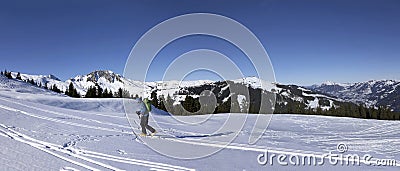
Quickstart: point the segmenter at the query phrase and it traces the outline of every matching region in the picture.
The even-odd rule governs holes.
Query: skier
[[[141,107],[139,111],[136,111],[136,112],[138,115],[140,120],[140,124],[142,129],[142,134],[141,132],[140,136],[147,136],[147,132],[146,129],[147,129],[151,132],[151,136],[153,136],[157,133],[155,129],[152,127],[148,125],[149,114],[151,113],[151,105],[148,99],[146,98],[142,101],[139,97],[138,102],[139,103],[141,103],[140,106]]]

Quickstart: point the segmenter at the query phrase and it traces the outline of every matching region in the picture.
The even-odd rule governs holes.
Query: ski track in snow
[[[146,160],[123,157],[85,149],[81,149],[76,146],[76,142],[84,140],[85,135],[78,136],[78,139],[73,139],[61,145],[47,142],[21,132],[13,125],[6,125],[0,122],[0,136],[9,138],[16,141],[30,146],[36,149],[75,165],[90,170],[102,170],[106,169],[113,170],[124,170],[113,164],[114,162],[143,167],[153,170],[195,170],[190,168]],[[59,110],[55,111],[56,107],[42,108],[31,105],[26,105],[31,103],[16,102],[11,99],[0,97],[0,109],[16,115],[22,114],[22,115],[62,125],[67,125],[75,127],[117,133],[119,135],[99,135],[102,136],[117,136],[122,135],[133,136],[132,129],[128,124],[126,117],[110,115],[94,112],[79,112],[79,117],[72,112],[68,113],[60,112]],[[337,133],[331,132],[321,132],[321,134],[327,134],[330,136],[324,136],[324,139],[316,139],[317,137],[313,137],[301,136],[309,141],[314,141],[330,143],[339,142],[345,140],[353,144],[371,141],[367,143],[384,143],[390,141],[393,143],[400,144],[400,139],[379,140],[377,137],[382,136],[397,136],[400,132],[398,122],[389,122],[382,124],[378,124],[360,131],[352,132],[341,132]],[[231,150],[249,151],[256,152],[265,152],[267,149],[270,153],[304,156],[313,155],[320,156],[324,154],[318,151],[298,150],[286,148],[269,148],[265,146],[252,145],[234,142],[227,145],[223,142],[198,139],[190,138],[182,138],[168,137],[156,139],[160,141],[170,141],[188,144],[195,146],[205,146],[215,148],[223,148]],[[317,129],[327,123],[319,123],[322,125],[312,125],[315,127],[309,127],[309,125],[301,123],[305,121],[293,119],[293,123],[299,124],[304,130],[310,130]],[[124,123],[120,124],[110,122],[91,118],[88,116],[96,116],[117,119],[124,121]],[[172,131],[177,133],[193,135],[199,135],[199,133],[172,129],[167,131]],[[79,170],[69,166],[59,168],[62,170]],[[165,122],[157,122],[157,123],[173,125],[181,125]],[[86,138],[96,138],[96,135],[89,135]],[[395,150],[391,152],[396,155],[400,152]],[[118,150],[118,153],[123,153],[123,150]],[[369,137],[372,133],[375,137]],[[36,130],[28,130],[25,130],[33,132]],[[55,130],[61,128],[51,128]],[[399,167],[400,163],[395,164]],[[244,131],[243,133],[249,133]]]
[[[268,149],[268,151],[279,154],[283,154],[303,156],[307,156],[313,154],[321,157],[322,153],[308,151],[277,148],[271,149],[261,146],[235,143],[231,143],[228,145],[222,142],[214,141],[204,141],[197,139],[185,138],[185,140],[170,137],[169,139],[167,136],[166,140],[189,144],[196,145],[237,150],[264,152]],[[0,132],[4,133],[0,135],[7,137],[7,136],[13,139],[30,145],[57,157],[88,169],[95,170],[94,168],[61,156],[45,148],[56,149],[64,149],[56,151],[65,153],[66,149],[68,154],[72,151],[68,149],[69,145],[65,147],[61,147],[54,144],[47,143],[33,139],[20,133],[13,132],[14,136],[8,132],[2,131]],[[102,127],[97,127],[59,120],[30,113],[17,109],[1,105],[0,108],[7,110],[24,114],[33,117],[59,123],[88,128],[99,130],[112,131],[110,132],[126,133],[124,132]],[[149,162],[138,163],[138,160],[118,157],[95,152],[87,151],[83,152],[79,150],[80,154],[84,156],[101,159],[131,164],[146,166],[154,166],[154,163]],[[130,128],[131,127],[101,122],[97,120],[73,116],[57,112],[42,109],[7,100],[0,98],[2,100],[37,110],[58,115],[71,117],[85,121],[126,128]],[[387,127],[396,123],[388,123],[386,124],[380,125],[361,131],[359,135],[374,133],[377,134],[376,128]],[[73,156],[109,169],[116,170],[120,170],[120,169],[91,160],[74,154]],[[393,132],[397,133],[400,130],[389,129],[388,131],[378,133],[383,134]],[[21,139],[23,136],[32,141],[31,142]],[[197,134],[193,132],[184,131],[184,132],[193,135]],[[336,139],[326,139],[318,141],[332,141]],[[8,128],[3,125],[0,125],[2,128]],[[155,170],[166,169],[164,168],[158,168]]]
[[[66,121],[61,120],[47,117],[33,114],[25,111],[9,107],[1,105],[0,104],[0,108],[14,112],[20,113],[25,115],[40,119],[46,120],[58,123],[65,124],[73,126],[88,128],[92,129],[101,130],[105,131],[122,133],[122,131],[118,131],[118,130],[101,127],[92,126],[88,125],[82,124]]]
[[[195,170],[188,168],[155,162],[148,161],[129,158],[120,157],[92,151],[73,148],[69,146],[65,147],[58,145],[38,140],[13,130],[4,125],[0,124],[0,132],[1,134],[19,142],[27,144],[37,149],[45,152],[56,157],[69,162],[76,165],[83,167],[90,170],[101,170],[88,165],[78,161],[65,157],[65,155],[69,155],[73,157],[102,167],[107,169],[114,170],[123,170],[89,158],[104,159],[102,160],[110,161],[148,167],[151,169],[174,170]]]
[[[72,152],[72,150],[67,148],[72,146],[70,145],[65,147],[57,146],[57,145],[36,140],[20,133],[13,133],[19,137],[17,137],[7,132],[2,131],[2,136],[9,137],[16,140],[30,145],[57,157],[88,169],[93,170],[97,170],[91,167],[61,156],[45,148],[56,149],[64,149],[57,152],[68,153],[80,153],[82,156],[74,154],[73,156],[112,170],[121,170],[83,157],[83,156],[124,163],[151,167],[155,167],[154,162],[143,162],[140,160],[118,157],[96,152],[79,150]],[[206,140],[187,138],[183,139],[170,137],[166,137],[165,140],[166,140],[195,145],[238,150],[260,152],[264,152],[266,151],[279,154],[295,155],[302,156],[316,155],[321,158],[323,154],[318,152],[299,150],[295,150],[284,148],[276,148],[272,149],[262,146],[235,143],[231,143],[228,145],[222,142]],[[113,132],[124,133],[124,132],[102,127],[96,127],[70,122],[63,121],[33,114],[20,110],[0,105],[0,108],[24,114],[29,116],[60,123],[100,130],[104,130]],[[387,124],[381,125],[362,131],[363,134],[369,134],[372,132],[377,133],[374,131],[378,127],[386,127],[394,124]],[[106,123],[91,119],[87,119],[79,117],[75,117],[78,119],[115,126],[115,124]],[[65,116],[68,114],[39,109],[42,111]],[[155,168],[151,170],[167,169],[162,167],[168,166],[169,165],[161,165],[161,168]],[[382,134],[397,131],[395,130],[389,130],[385,132],[381,132]],[[183,131],[185,133],[193,135],[197,134],[193,132]],[[326,139],[318,141],[332,141],[336,139]],[[30,142],[20,139],[25,136]],[[2,128],[8,128],[3,125],[0,125]],[[173,168],[178,170],[183,168]],[[366,161],[361,160],[362,164]],[[125,126],[125,128],[131,128],[126,126]],[[25,107],[34,108],[29,106]]]
[[[13,103],[19,105],[36,110],[48,113],[50,113],[61,116],[68,117],[76,119],[85,121],[98,123],[102,124],[106,124],[112,126],[124,128],[130,129],[131,127],[121,125],[117,124],[115,124],[107,122],[103,122],[98,120],[85,118],[71,115],[70,114],[66,114],[59,112],[47,110],[31,106],[25,105],[21,103],[15,102],[2,98],[0,98],[0,100],[2,100]],[[126,117],[122,117],[120,118],[126,119]],[[106,116],[109,117],[111,116]]]
[[[91,170],[100,170],[68,158],[57,153],[67,154],[90,163],[92,163],[105,168],[113,170],[122,170],[88,158],[87,157],[129,164],[141,166],[148,167],[152,170],[194,170],[188,168],[166,164],[135,159],[119,157],[97,152],[91,151],[74,149],[72,144],[61,146],[42,141],[37,140],[30,137],[21,133],[16,132],[1,124],[2,129],[4,130],[0,130],[1,136],[8,137],[12,139],[29,145],[35,148],[61,159],[82,167]],[[98,127],[82,124],[55,119],[47,117],[6,106],[0,105],[1,109],[23,114],[32,117],[58,123],[81,127],[105,131],[116,132],[126,134],[134,134],[131,132],[125,132],[103,127]],[[69,115],[58,112],[51,111],[25,105],[0,98],[0,99],[5,101],[41,111],[58,115],[72,117],[86,121],[98,123],[106,125],[121,127],[131,129],[131,127],[118,125],[116,124],[101,122],[97,120],[83,118]],[[73,141],[68,143],[74,143]],[[5,131],[5,129],[9,131]]]

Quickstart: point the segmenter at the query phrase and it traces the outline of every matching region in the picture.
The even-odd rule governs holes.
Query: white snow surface
[[[312,101],[308,101],[308,107],[311,108],[317,108],[319,106],[319,102],[318,98],[314,98],[314,100]]]
[[[276,83],[269,82],[256,77],[247,77],[239,79],[231,80],[236,83],[240,83],[251,86],[251,87],[256,89],[259,88],[268,91],[270,91],[277,88],[275,84]]]
[[[240,110],[243,111],[243,109],[244,109],[247,102],[246,101],[246,96],[242,95],[237,95],[237,100],[239,104]]]
[[[191,160],[180,160],[164,156],[150,149],[139,141],[135,141],[136,137],[127,121],[121,99],[95,99],[71,98],[32,86],[22,81],[10,80],[0,75],[0,170],[308,170],[400,170],[400,122],[319,116],[295,115],[273,115],[270,125],[259,141],[254,146],[246,143],[257,115],[249,115],[243,128],[234,141],[219,152],[207,157]],[[272,154],[301,155],[320,155],[331,152],[335,153],[338,142],[347,144],[348,152],[343,154],[356,154],[360,155],[369,154],[376,158],[397,160],[397,166],[371,166],[363,164],[356,166],[330,165],[327,160],[323,166],[281,166],[275,160],[274,165],[261,165],[257,163],[257,156],[267,149]],[[196,135],[212,132],[225,122],[225,118],[232,114],[224,114],[193,116],[180,116],[196,119],[209,118],[202,128],[184,125],[169,115],[162,115],[159,110],[154,110],[152,117],[158,120],[157,124],[168,129],[160,130],[182,138],[154,139],[169,145],[170,149],[186,152],[181,148],[183,144],[200,150],[203,146],[212,147],[221,147],[220,142],[214,141],[206,141]],[[151,118],[150,125],[156,125]],[[133,104],[135,100],[128,100]],[[131,108],[139,107],[134,105]]]

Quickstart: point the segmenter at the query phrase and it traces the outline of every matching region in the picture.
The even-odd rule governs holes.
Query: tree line
[[[349,102],[339,102],[335,101],[335,105],[329,108],[327,107],[320,107],[327,101],[320,100],[318,107],[312,108],[301,102],[297,101],[278,95],[274,109],[274,114],[295,114],[318,115],[345,117],[386,120],[400,120],[400,113],[391,111],[388,107],[381,106],[375,107],[368,107]],[[259,113],[261,95],[258,95],[255,99],[254,92],[250,94],[250,100],[246,101],[238,102],[236,96],[232,95],[221,101],[213,108],[201,106],[199,97],[195,98],[188,94],[183,101],[177,102],[168,94],[167,97],[161,96],[157,98],[155,91],[151,92],[151,104],[155,107],[175,115],[197,115],[215,113],[213,114],[222,113],[247,113],[254,114]],[[249,109],[245,112],[242,108]],[[241,106],[245,106],[241,108]]]
[[[278,101],[278,99],[276,103],[274,113],[281,114],[298,114],[321,115],[330,116],[347,117],[369,119],[392,120],[400,120],[400,113],[391,111],[390,107],[384,106],[380,106],[374,107],[372,106],[368,107],[362,104],[357,104],[349,102],[341,102],[335,101],[333,106],[329,108],[325,107],[321,107],[326,101],[320,99],[319,104],[316,108],[311,108],[307,106],[303,103],[286,98],[286,99]],[[276,97],[279,98],[285,98],[283,97]]]
[[[69,85],[65,92],[60,89],[56,84],[54,84],[49,87],[48,88],[48,83],[44,83],[44,85],[43,86],[41,82],[37,83],[32,79],[27,79],[23,80],[21,76],[20,72],[18,72],[15,78],[13,78],[12,73],[9,71],[5,70],[5,72],[1,71],[0,74],[10,79],[14,79],[20,80],[31,84],[35,86],[53,91],[57,93],[62,93],[68,96],[78,98],[84,97],[87,98],[138,98],[138,97],[137,93],[135,96],[131,95],[128,91],[122,88],[119,88],[116,92],[106,89],[103,90],[96,82],[94,86],[90,86],[87,91],[85,95],[83,96],[79,93],[72,82],[71,81]]]

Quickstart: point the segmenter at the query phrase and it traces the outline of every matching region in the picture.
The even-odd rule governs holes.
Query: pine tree
[[[241,111],[241,113],[248,113],[249,111],[249,107],[247,99],[243,99],[240,105],[242,106]]]
[[[159,103],[158,101],[159,106],[158,107],[160,110],[167,111],[164,103],[165,99],[163,95],[161,95],[159,99]]]
[[[84,96],[87,98],[95,98],[96,96],[96,88],[92,86],[90,86],[87,91],[86,95]]]
[[[113,96],[111,89],[109,92],[107,88],[103,91],[103,92],[103,93],[102,97],[105,98],[112,98]]]
[[[185,98],[185,99],[182,103],[183,108],[188,112],[184,112],[185,115],[194,114],[200,114],[199,112],[200,108],[200,104],[198,100],[198,98],[196,98],[196,99],[189,95],[188,94]]]
[[[156,91],[152,91],[151,94],[151,98],[150,102],[154,107],[159,108],[160,107],[159,104],[159,100],[158,100]]]
[[[62,92],[54,83],[53,86],[52,85],[51,90],[58,93],[62,93]]]
[[[123,88],[123,92],[122,96],[123,98],[127,98],[131,97],[130,92],[128,90],[124,89]]]
[[[321,107],[319,105],[316,110],[316,114],[323,114],[323,111]]]
[[[103,89],[97,84],[99,83],[95,83],[96,93],[96,97],[98,98],[102,97]]]
[[[237,95],[232,95],[231,102],[231,112],[234,113],[240,113],[241,111],[239,103],[237,99]]]
[[[168,94],[166,98],[164,106],[166,111],[170,113],[175,114],[174,109],[174,101],[169,94]]]
[[[103,93],[103,97],[107,98],[111,98],[109,96],[109,90],[108,92],[107,87]],[[111,91],[110,90],[110,92],[111,92]]]
[[[223,102],[216,107],[215,113],[230,113],[231,109],[230,111],[231,107],[231,97],[229,97],[227,101]]]
[[[22,80],[20,72],[18,72],[16,78],[16,79],[21,80]]]
[[[12,79],[12,75],[10,71],[9,73],[7,70],[5,70],[4,75],[5,76],[9,79]]]
[[[29,83],[33,85],[37,85],[36,84],[33,79],[28,79],[28,83]]]
[[[382,108],[380,105],[378,108],[377,118],[375,119],[381,119],[382,112]]]
[[[108,92],[107,88],[103,91],[102,96],[104,98],[108,98]]]
[[[120,98],[124,97],[123,96],[123,92],[122,88],[119,88],[117,93],[117,97]]]
[[[113,98],[113,93],[110,89],[108,96],[109,98]]]
[[[77,91],[74,87],[71,81],[69,85],[69,86],[65,93],[67,95],[71,97],[76,97],[76,98],[80,97],[79,93]]]

